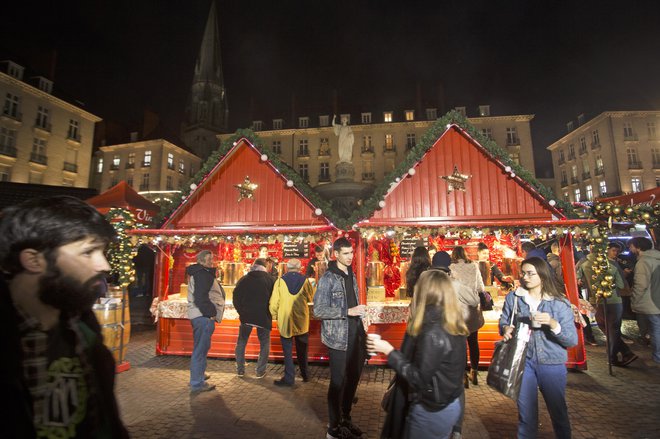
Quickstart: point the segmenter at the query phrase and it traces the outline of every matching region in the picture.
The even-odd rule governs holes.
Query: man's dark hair
[[[19,256],[21,251],[30,248],[43,253],[48,261],[52,261],[55,250],[64,245],[89,237],[93,237],[108,242],[116,236],[115,228],[94,208],[80,199],[68,196],[56,196],[54,197],[32,199],[4,209],[0,213],[0,269],[10,278],[23,271]]]
[[[487,250],[488,250],[488,246],[484,243],[483,242],[479,242],[477,248],[478,251]]]
[[[333,244],[333,251],[340,252],[342,247],[343,248],[352,248],[352,244],[351,243],[348,239],[344,237],[339,237],[341,238],[336,239]]]
[[[323,252],[323,248],[319,246],[315,246],[314,248],[314,252],[317,253]]]
[[[536,247],[532,242],[528,241],[524,241],[521,245],[521,250],[527,252],[529,252],[535,249]]]
[[[254,261],[253,265],[259,265],[265,267],[267,267],[267,259],[263,258],[258,258]]]
[[[653,245],[652,241],[647,238],[641,237],[634,237],[628,241],[628,245],[632,244],[633,245],[641,251],[647,251],[652,249]]]

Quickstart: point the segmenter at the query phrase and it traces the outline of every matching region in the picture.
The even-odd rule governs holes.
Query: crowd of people
[[[381,438],[461,438],[465,403],[465,388],[478,384],[479,351],[478,332],[484,323],[479,294],[484,290],[484,276],[492,276],[503,284],[515,284],[498,270],[481,271],[462,246],[455,247],[451,255],[441,250],[431,257],[425,247],[415,249],[406,279],[411,299],[404,340],[399,349],[379,336],[367,336],[364,323],[367,305],[360,303],[360,286],[352,268],[354,253],[352,242],[342,236],[332,244],[332,259],[314,286],[299,259],[288,259],[286,274],[274,276],[266,258],[257,258],[235,287],[233,302],[241,320],[235,351],[237,376],[246,375],[245,350],[251,331],[256,328],[260,349],[255,371],[256,379],[265,377],[274,319],[277,323],[284,356],[284,375],[274,380],[276,386],[291,387],[295,384],[294,345],[302,382],[308,381],[309,302],[313,302],[313,316],[321,322],[321,341],[328,349],[330,380],[327,395],[328,416],[327,439],[363,437],[363,432],[352,422],[351,413],[363,367],[368,354],[385,354],[388,366],[396,372]],[[8,437],[129,437],[121,421],[113,388],[115,362],[109,349],[104,345],[99,324],[92,310],[110,268],[104,253],[116,231],[94,208],[72,197],[57,197],[29,201],[4,210],[0,216],[0,335],[7,350],[6,360],[0,363],[0,384],[13,404],[0,411]],[[543,396],[557,438],[572,437],[566,401],[567,349],[578,342],[575,314],[565,295],[559,245],[552,246],[548,254],[526,241],[522,247],[521,279],[505,296],[498,327],[503,340],[526,336],[528,346],[518,401],[518,437],[531,438],[538,436],[538,392]],[[596,322],[608,339],[610,363],[625,368],[637,358],[622,337],[621,326],[626,296],[637,317],[642,338],[648,336],[654,364],[660,364],[660,253],[649,239],[638,237],[627,243],[637,262],[630,271],[618,264],[619,246],[613,243],[608,247],[608,273],[617,288],[607,300],[593,294],[592,275],[597,256],[588,255],[577,263],[576,274],[595,308]],[[205,370],[215,324],[222,321],[226,296],[216,272],[213,252],[204,249],[197,254],[197,263],[188,267],[188,314],[194,332],[189,384],[192,395],[214,389]],[[325,260],[322,247],[315,254],[317,261]]]

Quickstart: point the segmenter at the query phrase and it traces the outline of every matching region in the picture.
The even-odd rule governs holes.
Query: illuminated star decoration
[[[249,176],[246,176],[244,182],[240,184],[233,185],[239,190],[239,194],[238,203],[244,199],[253,199],[254,195],[254,191],[258,188],[258,184],[251,183]]]
[[[461,174],[458,170],[457,166],[455,164],[453,172],[451,175],[443,176],[439,177],[447,182],[448,188],[447,192],[448,194],[455,190],[466,191],[465,184],[467,180],[471,177],[471,175]]]

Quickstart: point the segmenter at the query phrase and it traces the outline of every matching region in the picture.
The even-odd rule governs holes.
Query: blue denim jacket
[[[567,348],[577,345],[578,339],[572,309],[567,299],[558,299],[544,296],[538,307],[539,312],[549,313],[551,317],[559,322],[561,328],[559,334],[554,334],[548,325],[544,325],[537,329],[532,329],[527,352],[527,359],[531,359],[541,364],[562,364],[567,362]],[[499,322],[499,332],[503,334],[503,327],[510,325],[515,297],[518,301],[514,325],[519,322],[530,325],[530,309],[527,303],[528,291],[520,287],[518,289],[507,294]]]
[[[330,348],[345,351],[348,345],[348,323],[346,291],[345,283],[341,275],[334,273],[328,269],[319,280],[318,285],[313,301],[314,316],[318,319],[322,319],[321,328],[321,339],[323,344]],[[359,304],[358,291],[358,281],[353,273],[353,277],[354,293]]]

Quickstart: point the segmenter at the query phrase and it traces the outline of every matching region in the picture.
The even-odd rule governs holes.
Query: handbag
[[[466,321],[466,325],[470,334],[474,333],[484,326],[485,322],[483,314],[479,306],[467,306],[468,314]]]
[[[397,390],[397,380],[395,375],[392,379],[386,391],[385,392],[381,401],[381,407],[384,411],[388,412],[392,405],[394,394]]]
[[[521,385],[526,362],[526,357],[529,335],[529,330],[526,324],[522,323],[517,323],[514,335],[510,340],[496,343],[495,349],[489,367],[487,377],[487,384],[496,390],[515,401],[518,397]],[[514,318],[517,311],[517,298],[514,297],[514,309],[511,318],[511,326],[513,326]],[[526,329],[527,333],[523,333]]]
[[[479,294],[481,309],[482,310],[484,311],[488,311],[493,310],[494,304],[493,298],[492,297],[490,293],[486,291],[480,291]]]

